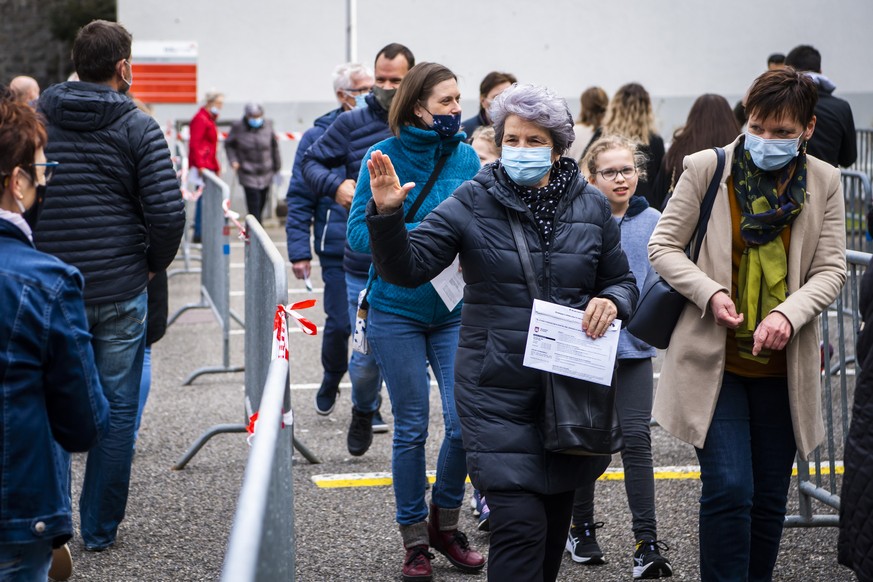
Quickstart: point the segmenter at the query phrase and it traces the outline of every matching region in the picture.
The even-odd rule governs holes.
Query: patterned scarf
[[[536,188],[518,185],[507,177],[509,183],[522,202],[529,208],[533,215],[547,250],[550,246],[554,219],[558,203],[564,195],[578,172],[578,166],[571,158],[559,158],[552,167],[548,184],[541,188]]]
[[[769,362],[770,350],[764,350],[757,356],[752,356],[753,334],[761,320],[787,298],[787,256],[780,234],[796,219],[803,207],[806,197],[807,160],[805,144],[796,158],[776,173],[765,172],[756,167],[741,140],[737,146],[731,171],[735,194],[741,210],[740,229],[746,248],[741,259],[738,282],[738,310],[745,318],[735,334],[741,357],[765,364]]]

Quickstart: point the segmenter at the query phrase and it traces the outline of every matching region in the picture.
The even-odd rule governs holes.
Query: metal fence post
[[[862,172],[873,178],[873,129],[856,129],[857,156],[856,161],[851,167],[852,170],[856,170]]]
[[[223,350],[222,367],[204,367],[196,370],[187,377],[182,385],[188,385],[201,375],[244,371],[243,366],[230,366],[230,330],[232,318],[242,325],[242,319],[230,309],[230,247],[229,238],[230,232],[221,203],[228,198],[229,188],[213,173],[205,169],[202,173],[205,181],[202,199],[202,213],[201,298],[198,303],[185,305],[173,314],[168,321],[168,327],[185,311],[196,308],[211,308],[222,330],[222,346]]]
[[[245,403],[246,417],[243,424],[223,424],[212,427],[202,434],[172,468],[182,470],[210,438],[218,434],[245,432],[249,417],[262,408],[262,397],[271,361],[274,314],[277,306],[288,303],[287,275],[284,259],[264,229],[252,216],[247,216],[246,224],[247,239],[245,249],[245,315],[247,323],[245,342]],[[295,448],[310,462],[316,464],[321,462],[316,455],[294,438],[293,429],[288,431],[288,462],[291,462],[291,446]],[[290,391],[286,389],[281,408],[286,411],[291,410]],[[210,263],[208,259],[204,263],[204,272],[208,272]],[[212,255],[204,252],[204,257]]]
[[[294,581],[296,559],[294,525],[293,487],[290,440],[281,428],[283,403],[288,391],[288,360],[276,359],[270,363],[267,379],[263,388],[257,427],[247,465],[231,532],[221,578],[222,582],[270,582],[278,580]]]
[[[868,174],[858,171],[843,169],[841,173],[841,179],[845,203],[847,243],[847,248],[851,250],[869,252],[873,247],[867,237],[867,230],[866,217],[867,213],[873,206],[873,191],[871,191],[871,181]]]
[[[191,239],[192,235],[190,227],[190,217],[192,213],[192,207],[197,202],[188,198],[185,194],[187,187],[186,183],[187,179],[188,162],[182,146],[182,142],[176,140],[174,144],[175,154],[173,158],[176,169],[177,175],[181,181],[181,185],[183,192],[183,199],[185,206],[185,216],[186,220],[184,233],[180,245],[180,250],[182,257],[183,267],[174,269],[168,271],[168,279],[180,274],[199,273],[202,271],[199,267],[192,267],[191,262],[202,260],[199,255],[192,254],[191,250],[192,244]]]
[[[847,250],[848,282],[833,304],[821,317],[823,370],[822,375],[822,401],[826,432],[825,442],[816,449],[813,455],[814,474],[810,472],[809,460],[797,456],[799,501],[799,515],[786,516],[785,523],[786,527],[838,526],[840,517],[835,513],[815,514],[812,501],[817,501],[835,510],[839,511],[840,501],[837,474],[839,469],[837,459],[842,456],[849,425],[849,367],[858,368],[854,351],[860,326],[860,318],[858,306],[858,287],[862,273],[867,267],[873,255],[853,250]],[[835,395],[833,378],[839,374],[839,381]],[[838,357],[836,364],[830,364],[835,353]],[[831,318],[836,318],[836,326],[832,325]]]
[[[273,316],[276,305],[288,303],[287,273],[284,259],[262,226],[253,216],[249,215],[246,219],[246,228],[249,240],[246,246],[245,263],[245,287],[246,291],[245,316],[250,326],[247,330],[245,349],[246,381],[246,408],[249,414],[259,409],[266,371],[270,361]],[[311,463],[316,464],[321,463],[317,456],[295,438],[292,431],[292,444]],[[290,393],[286,395],[284,403],[285,410],[291,410]]]

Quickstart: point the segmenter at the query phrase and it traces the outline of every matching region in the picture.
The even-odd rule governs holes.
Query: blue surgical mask
[[[209,108],[209,110],[212,115],[217,118],[219,116],[220,110],[217,106],[213,106]]]
[[[744,148],[750,153],[752,160],[757,167],[765,171],[772,171],[782,168],[798,155],[802,134],[796,138],[782,139],[765,139],[745,131]]]
[[[549,172],[552,166],[552,148],[548,146],[528,148],[515,147],[503,145],[502,149],[501,164],[512,181],[521,186],[533,186],[540,182],[545,175]]]
[[[355,109],[358,109],[367,107],[366,98],[366,94],[358,94],[354,96],[355,102]]]
[[[433,120],[431,128],[441,136],[446,138],[451,137],[459,132],[461,124],[461,115],[460,113],[452,115],[445,114],[441,115],[435,115],[424,109],[429,113],[430,113]]]
[[[258,129],[264,125],[264,117],[258,117],[256,118],[247,118],[247,122],[249,126],[254,129]]]

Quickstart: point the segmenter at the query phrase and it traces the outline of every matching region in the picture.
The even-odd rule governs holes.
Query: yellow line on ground
[[[345,488],[390,486],[393,482],[390,472],[374,472],[372,473],[329,474],[315,475],[310,478],[318,488]],[[658,480],[698,480],[700,476],[700,468],[696,466],[668,466],[654,468],[654,477]],[[598,479],[602,481],[622,481],[626,477],[622,468],[610,468]],[[837,461],[835,465],[835,474],[843,474],[844,469],[842,461]],[[820,475],[830,475],[830,467],[827,465],[822,465]],[[427,478],[430,483],[435,482],[435,471],[427,471]],[[809,474],[815,477],[816,471],[814,464],[810,464]],[[792,473],[793,477],[797,475],[797,467],[795,466]]]

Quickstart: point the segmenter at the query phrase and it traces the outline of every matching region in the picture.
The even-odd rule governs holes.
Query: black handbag
[[[539,427],[545,450],[550,452],[577,455],[611,455],[623,447],[622,435],[617,414],[614,409],[616,376],[614,371],[610,387],[571,377],[542,371],[542,380],[545,398],[539,421]],[[518,213],[507,208],[507,213],[532,301],[540,297],[530,254],[522,229]]]
[[[675,290],[653,269],[649,269],[641,291],[637,306],[627,325],[627,329],[631,334],[650,345],[660,349],[666,349],[682,311],[687,303],[687,298]],[[693,262],[697,262],[702,242],[707,230],[708,223],[725,164],[725,156],[723,148],[714,148],[717,155],[717,167],[701,205],[701,209],[695,235],[691,237],[695,242],[692,258],[691,241],[684,251]]]

